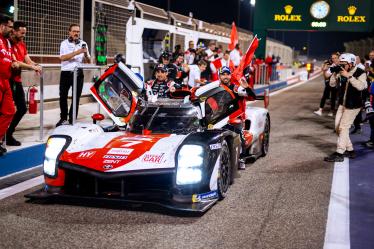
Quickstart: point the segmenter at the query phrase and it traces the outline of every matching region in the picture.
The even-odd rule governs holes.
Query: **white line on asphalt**
[[[326,229],[324,247],[324,249],[350,249],[350,230],[349,197],[349,159],[345,158],[344,162],[339,163],[335,163],[333,177],[330,199]]]
[[[38,185],[42,184],[44,181],[44,176],[42,175],[37,177],[36,177],[26,181],[7,188],[0,190],[0,200],[16,194],[21,192]]]
[[[44,165],[40,164],[42,165],[35,166],[31,168],[30,168],[20,171],[7,175],[6,175],[2,177],[0,177],[0,180],[3,180],[10,177],[20,174],[33,170],[39,168],[40,168]]]

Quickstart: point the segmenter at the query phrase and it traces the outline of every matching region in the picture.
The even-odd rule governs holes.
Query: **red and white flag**
[[[235,22],[232,23],[232,28],[230,36],[231,41],[228,47],[229,51],[234,50],[234,49],[236,45],[237,43],[238,45],[238,35],[236,27]]]
[[[259,44],[259,40],[256,35],[253,39],[245,55],[243,56],[239,65],[235,70],[232,75],[234,83],[239,83],[241,77],[243,77],[243,72],[245,68],[249,66],[251,62],[255,52]]]

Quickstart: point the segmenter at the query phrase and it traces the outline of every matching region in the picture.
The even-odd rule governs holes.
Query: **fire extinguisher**
[[[29,113],[32,114],[36,114],[37,112],[37,103],[35,99],[35,96],[38,91],[35,85],[30,87],[29,86],[28,95],[29,109]]]

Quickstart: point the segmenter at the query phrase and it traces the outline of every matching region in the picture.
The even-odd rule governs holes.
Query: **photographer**
[[[73,86],[74,76],[74,72],[75,68],[81,66],[83,62],[90,63],[90,56],[88,50],[87,43],[79,38],[80,32],[80,28],[78,24],[71,24],[69,28],[69,37],[63,41],[60,46],[61,73],[60,80],[59,92],[60,96],[60,101],[59,101],[61,113],[60,114],[60,119],[56,126],[57,127],[61,125],[72,124],[73,116],[73,103],[72,103],[68,114],[68,104],[67,102],[69,89]],[[78,69],[77,79],[76,108],[76,115],[78,115],[79,102],[83,87],[83,83],[84,77],[82,69]],[[69,115],[69,122],[67,120]]]
[[[340,65],[330,68],[330,71],[334,74],[331,76],[330,83],[335,81],[340,85],[339,92],[339,105],[335,120],[335,128],[338,134],[337,149],[334,153],[329,156],[324,158],[325,161],[334,162],[340,162],[344,161],[344,156],[351,158],[355,158],[356,155],[351,141],[349,135],[349,129],[353,123],[354,119],[362,108],[362,98],[363,90],[367,89],[366,75],[365,71],[356,66],[356,59],[355,55],[349,53],[345,53],[339,56]]]
[[[328,98],[330,98],[331,102],[331,108],[329,113],[328,116],[332,116],[335,111],[335,106],[337,94],[337,85],[334,83],[330,83],[330,78],[332,75],[330,68],[332,68],[339,64],[339,55],[340,55],[337,51],[336,53],[332,53],[330,59],[325,61],[322,67],[322,69],[324,76],[324,80],[325,86],[322,98],[321,99],[319,109],[316,111],[314,111],[314,114],[321,116],[325,103]]]

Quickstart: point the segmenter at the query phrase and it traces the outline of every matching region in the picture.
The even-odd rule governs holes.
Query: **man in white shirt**
[[[71,24],[69,28],[69,37],[61,42],[60,49],[61,71],[59,91],[60,97],[59,104],[60,102],[60,121],[56,125],[56,127],[62,125],[71,124],[73,119],[73,105],[72,103],[70,109],[68,113],[68,105],[67,100],[70,87],[73,87],[73,83],[74,69],[80,66],[85,62],[90,64],[90,56],[88,50],[87,43],[79,39],[80,29],[79,24]],[[82,69],[78,69],[77,78],[77,91],[76,98],[77,102],[76,109],[76,115],[78,115],[78,110],[80,97],[82,92],[83,84],[84,77]],[[69,120],[67,119],[69,114]]]
[[[233,62],[235,67],[238,67],[240,63],[241,59],[241,54],[239,45],[238,43],[235,47],[235,49],[230,52],[230,58]]]
[[[201,77],[201,72],[203,72],[206,70],[207,64],[204,60],[200,60],[197,65],[189,65],[189,78],[188,83],[189,87],[197,87],[201,85],[199,84],[205,84],[206,80],[202,80]]]
[[[216,58],[217,52],[216,47],[216,43],[214,41],[210,41],[208,49],[205,50],[205,51],[207,55],[208,60],[210,61],[214,61]]]

